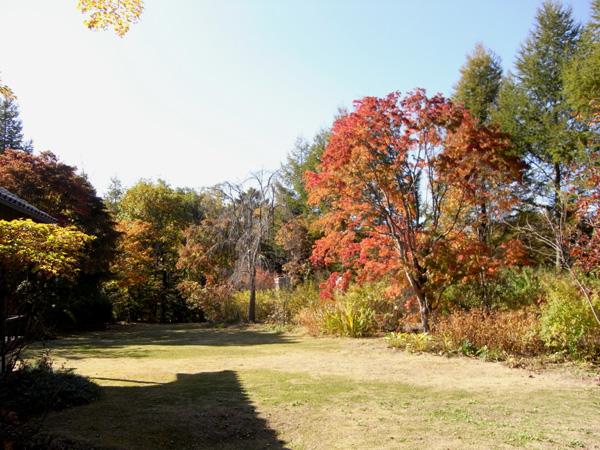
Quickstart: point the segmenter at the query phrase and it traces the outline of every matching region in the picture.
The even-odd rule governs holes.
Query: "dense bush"
[[[540,322],[540,336],[549,349],[555,351],[565,351],[573,357],[600,357],[600,327],[595,320],[590,307],[584,298],[579,288],[570,279],[555,276],[551,279],[545,280],[544,285],[546,296],[546,302],[542,307]],[[600,308],[600,298],[596,288],[592,299],[597,310]]]
[[[448,301],[435,317],[432,334],[391,333],[387,337],[389,346],[413,352],[427,351],[485,357],[491,359],[505,359],[510,356],[527,357],[545,354],[561,354],[576,358],[598,359],[600,355],[600,328],[594,318],[591,310],[580,289],[570,276],[542,270],[524,269],[505,271],[497,281],[492,300],[493,308],[483,308],[472,286],[464,286],[463,292],[457,286],[445,294]],[[596,307],[600,310],[600,281],[587,277],[583,282],[589,289]]]
[[[479,308],[466,311],[459,311],[437,319],[433,334],[423,333],[389,333],[386,338],[389,346],[412,352],[433,352],[447,355],[458,354],[483,357],[487,359],[500,360],[505,359],[509,356],[533,356],[544,352],[544,347],[538,335],[538,313],[534,307],[517,310],[505,311],[487,311]]]
[[[52,410],[59,410],[88,403],[99,397],[100,387],[86,378],[64,369],[54,370],[47,357],[43,357],[40,361],[32,365],[24,365],[0,380],[0,403],[2,410],[11,411],[17,414],[19,418],[24,418]]]
[[[256,318],[258,322],[262,322],[286,324],[294,323],[299,312],[304,308],[317,303],[319,298],[318,285],[308,281],[298,285],[292,289],[268,289],[256,291]],[[239,291],[234,294],[235,303],[238,307],[239,313],[243,320],[247,320],[248,305],[249,299],[249,291]]]
[[[371,335],[376,330],[376,326],[374,310],[365,302],[361,299],[345,298],[331,304],[329,307],[325,307],[322,317],[322,331],[328,334],[341,336],[360,337]]]
[[[352,285],[345,293],[337,292],[332,299],[315,301],[298,313],[297,322],[305,327],[310,334],[327,334],[356,337],[372,335],[378,331],[394,329],[398,326],[401,310],[386,292],[388,285],[384,282]]]
[[[313,305],[308,307],[301,309],[298,313],[296,317],[296,322],[304,328],[307,333],[313,336],[319,336],[322,332],[322,320],[323,310],[319,306]]]
[[[32,365],[25,364],[17,370],[10,373],[0,380],[0,442],[4,442],[5,448],[51,448],[47,445],[43,446],[34,445],[32,439],[37,432],[35,426],[26,420],[34,417],[49,412],[89,403],[100,396],[100,387],[86,378],[75,374],[69,370],[53,370],[50,358],[45,354],[38,362]]]
[[[230,287],[226,285],[220,286],[201,287],[196,283],[187,281],[179,284],[179,290],[184,294],[189,309],[202,319],[212,322],[227,323],[232,323],[241,321],[243,316],[243,312],[240,306],[236,301],[235,296]]]
[[[457,311],[447,316],[441,317],[436,321],[434,330],[435,334],[441,337],[456,351],[470,355],[483,355],[495,358],[502,358],[508,355],[533,356],[543,352],[544,347],[539,337],[538,309],[534,306],[515,310],[488,310],[477,308],[466,311]]]
[[[485,286],[485,294],[489,300],[489,307],[508,307],[515,308],[534,304],[543,295],[539,271],[531,268],[526,267],[504,269],[493,279],[488,280]],[[458,284],[450,286],[443,294],[443,308],[448,312],[458,307],[465,309],[482,306],[483,288],[477,281],[465,284]]]
[[[179,284],[179,289],[184,293],[188,307],[208,321],[218,323],[233,323],[248,320],[248,307],[250,294],[248,290],[236,291],[227,286],[216,286],[200,288],[195,283],[185,282]],[[295,323],[301,309],[318,302],[319,296],[318,285],[308,281],[291,289],[264,289],[256,291],[256,322],[283,324]]]

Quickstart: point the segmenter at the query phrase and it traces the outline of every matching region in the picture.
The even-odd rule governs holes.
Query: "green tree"
[[[549,227],[556,248],[563,245],[565,223],[567,219],[566,205],[564,201],[568,184],[568,166],[576,159],[580,143],[584,137],[586,129],[585,125],[575,120],[573,112],[564,95],[563,69],[576,50],[580,39],[580,27],[573,18],[571,9],[552,1],[545,1],[538,11],[534,28],[522,46],[516,62],[516,73],[514,78],[510,76],[503,82],[498,99],[498,109],[493,118],[512,136],[514,143],[532,169],[529,175],[532,201],[543,208],[539,211],[548,211]],[[555,264],[558,269],[563,266],[562,252],[555,251]]]
[[[600,0],[592,0],[591,15],[590,21],[588,25],[592,33],[594,33],[597,37],[600,32]]]
[[[308,260],[313,243],[320,237],[315,224],[320,209],[308,203],[305,175],[307,171],[315,171],[321,161],[321,157],[326,149],[330,133],[329,129],[323,129],[316,134],[310,142],[299,138],[293,149],[288,155],[286,163],[282,165],[276,191],[275,227],[274,231],[275,243],[282,260],[281,266],[283,270],[291,279],[292,283],[298,283],[310,276],[313,268]]]
[[[183,242],[182,232],[189,226],[199,222],[202,217],[202,209],[199,195],[191,189],[175,189],[162,180],[155,181],[141,180],[125,192],[118,205],[117,217],[121,223],[120,228],[126,228],[121,222],[135,222],[138,229],[144,228],[144,239],[139,242],[146,244],[152,259],[152,268],[148,271],[149,275],[148,283],[157,283],[159,287],[159,295],[146,300],[147,319],[163,322],[183,319],[185,303],[176,289],[180,276],[176,266],[178,258],[178,250]],[[142,249],[137,249],[133,254],[143,254]],[[121,247],[126,248],[128,244],[122,242]]]
[[[112,176],[111,182],[103,199],[106,207],[111,213],[115,218],[118,214],[119,210],[119,204],[125,192],[121,182],[118,178]]]
[[[567,100],[572,108],[578,113],[579,117],[585,120],[597,123],[600,121],[600,0],[593,0],[591,19],[583,33],[578,50],[573,57],[565,67],[564,76],[564,92]]]
[[[15,99],[7,96],[0,96],[0,154],[8,149],[23,150],[29,152],[33,151],[32,141],[24,141],[22,129],[22,122],[19,116],[20,114],[18,106]]]
[[[467,56],[467,60],[460,70],[461,77],[455,87],[453,100],[461,103],[470,110],[471,114],[483,124],[489,121],[492,108],[495,106],[502,78],[502,69],[499,57],[492,52],[484,48],[482,44],[477,44],[472,53]]]
[[[325,150],[329,137],[330,131],[325,129],[320,131],[316,134],[311,142],[301,139],[297,140],[293,150],[288,154],[286,163],[282,165],[277,187],[277,204],[283,208],[283,214],[289,217],[302,214],[306,214],[312,211],[313,207],[309,205],[304,176],[307,171],[314,171],[320,162],[321,157]]]
[[[460,71],[461,76],[455,87],[453,100],[465,106],[481,126],[490,125],[493,111],[497,108],[498,97],[502,80],[502,69],[499,57],[491,51],[484,48],[479,42],[468,56]],[[494,205],[490,203],[489,199],[483,198],[478,206],[480,219],[477,230],[477,235],[481,244],[487,248],[498,249],[508,238],[505,227],[494,218]],[[490,276],[483,271],[475,282],[482,303],[487,307],[490,305]],[[493,183],[485,179],[481,179],[483,190],[490,191],[494,189]]]
[[[147,180],[142,180],[130,188],[124,193],[119,205],[119,219],[140,220],[150,223],[159,230],[165,230],[169,228],[181,229],[189,224],[200,220],[202,213],[198,195],[195,191],[185,188],[173,188],[167,183],[160,179],[155,182]]]

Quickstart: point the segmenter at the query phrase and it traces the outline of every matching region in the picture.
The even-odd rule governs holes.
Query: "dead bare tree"
[[[256,321],[256,276],[257,270],[265,260],[261,252],[261,244],[272,234],[275,202],[275,184],[277,173],[261,171],[252,174],[250,178],[239,184],[225,183],[219,187],[228,204],[227,213],[229,217],[228,239],[234,246],[236,257],[236,262],[232,277],[232,282],[238,285],[245,281],[250,293],[248,311],[248,319],[251,323]]]

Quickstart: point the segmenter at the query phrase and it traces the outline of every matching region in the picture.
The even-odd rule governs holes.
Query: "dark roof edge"
[[[40,210],[11,192],[4,188],[0,187],[0,203],[29,217],[40,222],[47,223],[56,223],[58,220],[45,212]]]

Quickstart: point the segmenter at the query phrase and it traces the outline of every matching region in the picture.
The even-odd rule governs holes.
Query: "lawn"
[[[472,359],[409,354],[388,349],[382,339],[354,339],[318,338],[267,331],[261,328],[236,328],[212,329],[194,325],[128,325],[102,332],[74,336],[49,343],[57,364],[72,368],[103,386],[103,396],[95,403],[48,415],[44,430],[82,443],[89,448],[152,449],[261,449],[508,448],[600,448],[600,388],[591,379],[584,379],[570,372],[556,370],[536,373]]]

